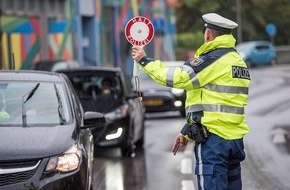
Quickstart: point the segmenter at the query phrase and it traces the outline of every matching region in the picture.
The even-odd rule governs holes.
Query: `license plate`
[[[163,100],[161,99],[146,99],[148,100],[144,100],[145,105],[148,106],[158,106],[163,105]]]

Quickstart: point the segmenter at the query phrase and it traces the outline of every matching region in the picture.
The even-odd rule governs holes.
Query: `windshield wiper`
[[[58,113],[60,120],[60,125],[64,125],[66,121],[63,115],[64,114],[62,102],[60,97],[59,92],[55,84],[54,85],[54,86],[58,102]]]
[[[32,98],[32,97],[35,93],[35,92],[38,88],[40,84],[41,83],[37,83],[32,90],[22,96],[22,119],[23,127],[26,127],[27,125],[27,120],[26,111],[25,104],[28,100]],[[27,97],[24,101],[25,96],[27,96]]]

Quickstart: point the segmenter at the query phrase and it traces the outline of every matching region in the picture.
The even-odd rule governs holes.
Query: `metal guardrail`
[[[290,64],[290,46],[278,46],[274,47],[276,48],[278,63],[279,64]]]

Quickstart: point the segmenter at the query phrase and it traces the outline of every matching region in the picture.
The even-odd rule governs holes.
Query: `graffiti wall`
[[[32,64],[34,64],[41,59],[40,53],[41,43],[41,38],[47,38],[41,34],[40,30],[41,24],[37,17],[28,17],[6,16],[1,16],[1,23],[2,37],[1,41],[2,49],[2,65],[3,69],[30,69]],[[73,45],[71,25],[67,22],[62,20],[50,20],[48,28],[48,44],[49,58],[50,60],[59,59],[73,59]]]

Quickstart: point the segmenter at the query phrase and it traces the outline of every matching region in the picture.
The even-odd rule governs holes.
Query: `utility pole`
[[[238,25],[237,32],[237,44],[241,43],[243,41],[242,34],[242,14],[241,16],[242,11],[241,11],[242,9],[241,0],[236,0],[236,16]]]
[[[41,36],[39,36],[40,40],[40,45],[41,43],[40,50],[40,56],[42,60],[47,60],[49,57],[49,52],[48,35],[48,14],[49,1],[47,0],[43,1],[40,1],[40,5],[41,5],[40,9],[39,20],[41,24],[40,30]]]
[[[4,66],[3,62],[4,62],[2,58],[2,24],[1,26],[2,22],[1,19],[2,19],[1,15],[2,17],[2,11],[0,6],[0,18],[1,16],[0,21],[0,69],[3,69],[3,64]]]
[[[0,18],[0,64],[0,69],[3,69],[3,61],[4,63],[2,56],[2,22],[1,24],[2,20],[1,19],[3,18]],[[0,17],[2,16],[2,10],[0,5]]]

